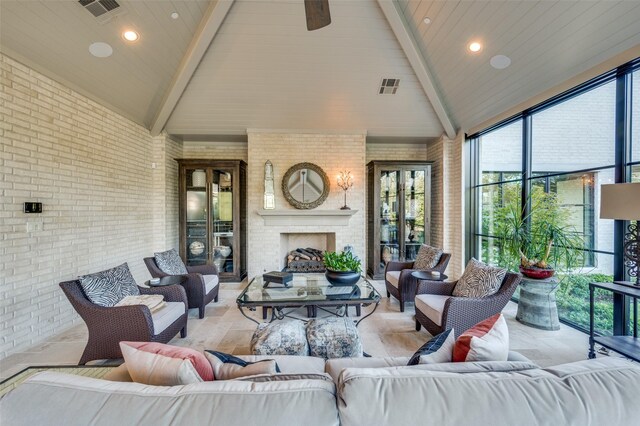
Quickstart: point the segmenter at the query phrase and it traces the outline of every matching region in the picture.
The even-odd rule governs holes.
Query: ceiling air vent
[[[124,11],[120,6],[121,5],[114,0],[79,0],[80,4],[102,23],[104,23],[108,21],[112,18],[120,14]]]
[[[379,94],[396,94],[397,91],[399,86],[399,82],[400,80],[396,78],[384,78],[379,89]]]

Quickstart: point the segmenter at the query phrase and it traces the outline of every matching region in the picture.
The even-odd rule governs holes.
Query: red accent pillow
[[[153,342],[121,342],[122,344],[126,344],[136,349],[146,352],[156,354],[176,359],[189,360],[203,381],[214,381],[214,374],[211,365],[204,354],[189,348],[180,347]]]
[[[509,347],[509,340],[507,324],[502,314],[497,314],[479,323],[459,336],[454,345],[452,360],[454,362],[477,361],[506,361],[508,357]]]

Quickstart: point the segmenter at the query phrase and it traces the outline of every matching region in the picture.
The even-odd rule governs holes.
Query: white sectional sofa
[[[302,425],[306,426],[337,425],[353,426],[396,425],[582,425],[607,426],[635,424],[640,418],[640,406],[637,402],[637,392],[640,381],[640,365],[625,360],[605,358],[578,362],[542,369],[525,360],[493,363],[452,363],[405,367],[408,358],[350,358],[325,361],[317,358],[275,356],[283,375],[308,374],[303,379],[259,382],[237,380],[206,382],[183,386],[163,387],[96,379],[46,372],[35,375],[0,400],[0,418],[3,425],[202,425]],[[127,380],[122,369],[112,375],[112,379]],[[243,357],[249,361],[266,357]]]

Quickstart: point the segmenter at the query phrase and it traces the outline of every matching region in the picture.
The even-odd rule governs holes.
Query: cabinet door
[[[210,208],[211,216],[211,252],[213,264],[217,267],[219,273],[234,273],[234,258],[235,254],[234,239],[234,194],[233,169],[221,169],[215,168],[210,170],[211,178],[211,204]]]
[[[380,199],[379,204],[380,208],[378,214],[379,237],[378,248],[380,262],[376,269],[382,274],[386,264],[390,261],[396,261],[400,259],[401,253],[400,241],[401,207],[401,172],[398,168],[394,170],[381,170],[379,176]]]
[[[194,169],[185,169],[186,187],[186,252],[186,263],[190,266],[207,264],[208,260],[209,246],[207,235],[207,219],[208,215],[207,196],[207,174],[205,169]]]
[[[425,243],[426,225],[426,211],[427,181],[425,169],[408,169],[404,171],[404,189],[403,193],[404,203],[404,230],[403,234],[404,248],[404,258],[408,261],[414,260],[421,245]]]

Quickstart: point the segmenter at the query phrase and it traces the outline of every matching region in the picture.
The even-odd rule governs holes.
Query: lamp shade
[[[640,220],[640,183],[622,183],[618,184],[609,184],[601,186],[600,218],[606,219],[629,220]]]

